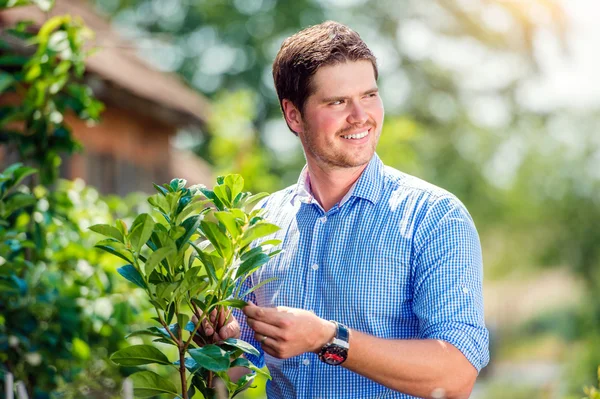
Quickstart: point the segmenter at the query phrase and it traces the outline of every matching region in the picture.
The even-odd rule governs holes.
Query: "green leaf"
[[[266,284],[277,279],[277,277],[273,277],[263,280],[259,283],[249,289],[243,293],[240,297],[244,298],[248,295],[253,292],[257,289]]]
[[[217,197],[214,192],[206,188],[200,188],[200,190],[206,197],[212,201],[216,208],[220,210],[224,210],[224,206],[222,201]]]
[[[248,303],[240,299],[228,299],[218,303],[217,305],[228,306],[236,308],[241,309],[248,305]]]
[[[236,275],[236,279],[248,273],[251,273],[256,270],[260,267],[268,262],[271,258],[266,254],[261,252],[249,258],[242,262],[242,263],[237,270]]]
[[[7,73],[3,71],[0,71],[0,94],[1,94],[7,90],[15,81],[11,74]]]
[[[206,236],[213,245],[215,249],[219,254],[222,258],[226,259],[230,257],[232,250],[232,243],[227,237],[219,228],[217,224],[210,222],[202,221],[201,226],[202,230]]]
[[[134,386],[134,396],[141,398],[146,398],[161,394],[165,394],[180,396],[174,384],[170,381],[151,371],[142,371],[133,374],[129,377]]]
[[[249,197],[251,193],[247,192],[240,192],[234,199],[232,205],[235,208],[239,208],[241,204],[244,204],[245,200],[245,199]]]
[[[72,352],[74,356],[80,359],[85,360],[89,359],[90,357],[91,351],[89,345],[84,341],[80,339],[75,337],[73,340],[72,345]]]
[[[131,282],[138,286],[142,288],[147,288],[143,278],[138,271],[133,265],[129,264],[124,266],[117,269],[117,272]]]
[[[257,246],[245,252],[241,255],[240,259],[242,262],[251,257],[257,255],[255,254],[261,253],[263,252],[263,248],[261,246]]]
[[[263,192],[249,196],[244,202],[244,206],[247,206],[256,202],[263,198],[268,197],[269,195],[269,193]]]
[[[272,240],[267,240],[261,243],[260,242],[260,246],[269,246],[267,245],[273,246],[277,246],[281,244],[282,242],[282,240],[276,239],[270,239]]]
[[[200,348],[187,350],[189,353],[196,362],[202,367],[208,370],[216,372],[228,370],[230,362],[229,357],[229,352],[225,351],[216,345],[210,344]]]
[[[148,258],[144,266],[144,269],[146,276],[149,276],[159,264],[162,261],[168,256],[174,252],[174,249],[171,247],[162,247],[153,252]]]
[[[279,227],[273,224],[265,222],[260,222],[248,228],[244,233],[240,242],[240,247],[244,247],[249,244],[253,241],[259,238],[267,236],[274,233],[280,229]]]
[[[200,367],[197,363],[193,358],[186,357],[184,363],[186,368],[189,372],[193,374],[197,372],[200,368]],[[178,360],[173,363],[173,364],[177,366],[181,365],[179,360]]]
[[[153,206],[156,210],[161,211],[161,213],[165,214],[165,216],[168,220],[168,216],[166,216],[166,213],[168,213],[170,209],[169,204],[165,196],[159,194],[155,194],[155,195],[149,197],[148,199],[148,203]],[[159,187],[161,186],[156,186]]]
[[[131,258],[131,254],[127,251],[123,245],[115,241],[103,240],[94,246],[112,254],[130,263],[133,263],[133,259]]]
[[[128,230],[128,228],[126,224],[123,220],[119,219],[117,219],[116,222],[116,227],[123,236],[124,236],[127,234]]]
[[[242,176],[238,174],[231,174],[224,177],[224,183],[230,190],[230,203],[242,192],[244,185],[244,180]]]
[[[38,170],[34,168],[28,167],[19,167],[15,172],[13,178],[13,186],[15,186],[22,182],[25,178],[37,172],[38,172]]]
[[[3,55],[5,56],[0,56],[0,66],[14,66],[21,67],[25,65],[29,60],[29,58],[25,56],[15,55]]]
[[[177,240],[176,245],[178,249],[181,249],[185,243],[187,243],[190,238],[193,234],[197,232],[198,228],[200,225],[203,216],[197,215],[187,219],[183,222],[182,226],[185,230],[184,235]]]
[[[27,82],[31,82],[38,78],[41,74],[42,70],[41,69],[41,65],[36,63],[31,66],[28,70],[25,76],[25,81]]]
[[[231,206],[231,191],[229,187],[224,185],[218,185],[213,188],[213,190],[214,194],[218,197],[225,206],[230,208]]]
[[[229,232],[233,239],[237,239],[242,233],[240,227],[236,221],[236,217],[231,213],[226,211],[222,211],[218,212],[213,212],[214,216],[223,224],[228,232]]]
[[[163,337],[163,334],[158,331],[158,328],[153,326],[149,328],[141,330],[137,330],[130,333],[125,336],[125,339],[129,339],[130,337],[141,336],[146,336]]]
[[[0,279],[0,292],[7,292],[12,293],[17,292],[19,291],[19,287],[13,282],[8,280],[2,279]]]
[[[260,355],[259,351],[250,344],[244,341],[237,339],[231,338],[226,339],[222,342],[227,345],[241,350],[246,353],[258,356]]]
[[[176,290],[180,283],[178,282],[161,282],[163,283],[156,284],[156,295],[158,299],[163,299],[170,300],[173,293]]]
[[[102,235],[113,238],[122,243],[124,243],[124,238],[122,233],[115,227],[105,224],[97,224],[88,228],[91,230]]]
[[[231,363],[231,367],[245,367],[258,373],[264,376],[268,379],[269,379],[270,381],[271,377],[269,372],[257,367],[251,363],[248,359],[241,357],[240,357]]]
[[[177,191],[181,190],[186,187],[187,181],[184,179],[174,178],[176,179],[172,179],[169,185],[174,190],[172,191]]]
[[[209,211],[211,208],[206,205],[211,201],[205,200],[201,200],[203,201],[198,201],[192,202],[185,206],[185,208],[177,215],[176,223],[179,224],[185,220],[188,216],[197,211],[199,216]]]
[[[179,326],[183,326],[183,328],[187,327],[188,321],[189,321],[189,317],[187,314],[183,313],[179,313],[177,316],[177,322]]]
[[[120,350],[112,354],[110,358],[113,362],[121,366],[136,366],[148,364],[171,364],[167,357],[158,349],[156,347],[148,345],[134,345]]]
[[[6,200],[4,207],[3,212],[7,217],[17,210],[30,206],[36,203],[36,200],[34,196],[18,192],[13,194],[8,198]]]
[[[192,243],[193,248],[195,249],[199,256],[201,261],[204,266],[211,283],[217,282],[216,269],[219,265],[215,265],[218,261],[222,262],[222,258],[221,258],[208,254],[200,249],[199,247]]]
[[[144,213],[137,216],[133,223],[131,228],[131,232],[128,237],[134,250],[139,253],[144,244],[149,240],[151,236],[154,229],[155,223],[154,219],[148,214]]]
[[[170,324],[175,314],[176,307],[176,303],[174,302],[172,302],[169,306],[166,313],[165,322],[168,324]]]
[[[283,249],[280,249],[273,251],[267,254],[271,258],[279,254],[280,253],[284,252],[284,250]]]

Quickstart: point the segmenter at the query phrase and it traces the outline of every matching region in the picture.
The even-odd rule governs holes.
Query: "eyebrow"
[[[330,97],[324,98],[320,101],[323,103],[326,103],[338,101],[347,99],[349,97],[345,96],[338,96],[334,97]],[[361,93],[361,96],[377,93],[380,90],[376,87]]]

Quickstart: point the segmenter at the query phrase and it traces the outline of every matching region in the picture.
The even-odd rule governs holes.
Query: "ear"
[[[303,125],[302,116],[300,112],[296,107],[291,101],[287,99],[282,99],[282,106],[283,112],[286,122],[292,131],[293,131],[297,134],[303,131]]]

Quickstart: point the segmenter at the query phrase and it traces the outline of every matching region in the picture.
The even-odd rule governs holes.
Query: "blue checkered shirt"
[[[272,237],[283,240],[283,252],[257,271],[246,283],[248,287],[272,276],[278,278],[260,287],[246,299],[264,307],[285,306],[310,310],[325,319],[338,321],[355,330],[388,339],[437,339],[447,341],[459,349],[478,371],[486,365],[489,359],[487,330],[484,323],[482,289],[482,260],[479,239],[471,217],[460,201],[447,191],[386,166],[375,155],[350,191],[341,201],[326,213],[311,194],[307,168],[303,170],[297,184],[271,195],[262,204],[270,221],[280,226],[281,230]],[[319,361],[317,355],[308,353],[285,360],[275,358],[261,351],[261,357],[249,356],[250,360],[260,366],[266,364],[273,378],[267,385],[268,398],[344,398],[355,399],[388,398],[414,398],[394,391],[342,367],[329,366]],[[236,312],[242,331],[242,339],[261,349],[242,313]]]

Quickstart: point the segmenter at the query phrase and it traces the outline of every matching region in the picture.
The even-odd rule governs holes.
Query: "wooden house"
[[[192,126],[201,129],[205,126],[210,110],[209,102],[202,95],[190,88],[175,74],[158,71],[136,56],[134,45],[123,40],[111,27],[109,22],[94,11],[89,3],[79,0],[57,0],[50,15],[68,14],[81,17],[89,28],[95,31],[98,51],[86,60],[86,82],[106,107],[100,124],[89,126],[84,122],[72,116],[65,116],[66,121],[73,129],[74,136],[84,145],[84,152],[64,160],[61,172],[63,177],[71,179],[79,177],[106,194],[111,193],[122,195],[132,191],[153,192],[152,182],[163,183],[174,177],[186,178],[190,184],[202,183],[212,185],[211,170],[207,163],[190,152],[175,149],[171,144],[179,128]],[[0,11],[0,29],[21,20],[33,20],[39,26],[49,17],[32,5]],[[16,155],[8,149],[0,147],[0,162],[5,164],[16,160]]]

